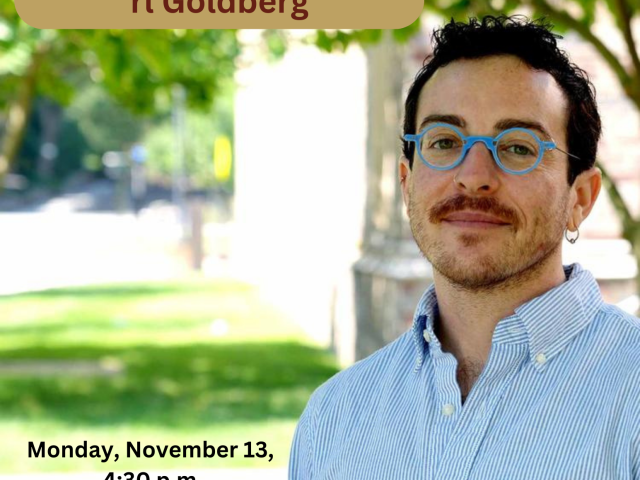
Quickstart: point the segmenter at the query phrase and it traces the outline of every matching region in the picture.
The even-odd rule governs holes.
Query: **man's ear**
[[[575,193],[575,201],[573,204],[568,227],[576,230],[580,225],[589,215],[593,207],[601,189],[602,181],[602,173],[598,167],[593,167],[578,175],[572,187]]]
[[[409,188],[411,176],[411,169],[409,165],[409,161],[403,156],[400,158],[399,169],[399,179],[402,191],[403,200],[408,214],[409,198]]]

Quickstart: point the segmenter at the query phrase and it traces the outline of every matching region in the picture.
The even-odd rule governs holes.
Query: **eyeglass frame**
[[[504,130],[494,137],[488,136],[466,136],[456,127],[450,124],[439,122],[428,126],[418,134],[406,134],[402,137],[405,141],[414,142],[418,153],[421,160],[430,168],[441,171],[445,171],[455,168],[463,162],[468,152],[476,142],[482,142],[492,154],[494,160],[501,169],[507,173],[515,175],[523,175],[528,173],[535,169],[540,163],[545,152],[551,150],[555,149],[577,159],[580,158],[557,147],[556,143],[552,141],[543,141],[530,129],[518,127],[511,128]],[[421,139],[426,133],[436,127],[446,127],[451,129],[459,135],[463,143],[463,149],[461,155],[453,164],[443,167],[439,167],[431,164],[423,157],[420,145]],[[532,135],[539,145],[539,152],[538,157],[532,166],[522,171],[518,171],[512,170],[503,165],[499,158],[496,147],[500,139],[505,135],[515,131],[522,131]]]

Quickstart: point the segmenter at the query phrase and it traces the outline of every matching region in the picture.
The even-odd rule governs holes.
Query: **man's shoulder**
[[[615,335],[621,343],[628,344],[630,348],[640,349],[640,318],[625,311],[615,305],[604,303],[600,309],[600,313],[603,317],[604,322],[600,326]]]
[[[596,334],[600,352],[610,360],[607,364],[611,370],[612,376],[618,376],[626,383],[635,384],[640,387],[640,319],[616,306],[604,303],[601,308],[599,314],[600,320],[597,324]]]
[[[336,374],[317,388],[310,401],[316,409],[323,409],[330,404],[339,404],[346,399],[349,403],[366,400],[367,396],[375,392],[379,393],[392,381],[402,376],[410,376],[415,368],[417,354],[411,331],[409,330],[392,342]]]

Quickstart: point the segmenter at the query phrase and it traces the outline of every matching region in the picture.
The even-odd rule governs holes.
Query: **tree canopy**
[[[114,99],[134,113],[147,113],[152,112],[157,102],[169,99],[172,86],[179,83],[185,87],[188,105],[192,107],[210,107],[213,99],[233,76],[236,58],[241,50],[234,30],[57,30],[33,28],[20,19],[13,1],[4,0],[0,6],[0,110],[7,112],[0,156],[0,178],[7,172],[21,143],[33,99],[38,95],[46,96],[63,105],[68,104],[79,82],[89,74],[93,81],[101,84]]]

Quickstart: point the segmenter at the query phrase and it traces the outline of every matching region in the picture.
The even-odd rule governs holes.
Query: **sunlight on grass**
[[[312,391],[338,370],[332,355],[307,342],[299,329],[273,307],[260,300],[254,289],[238,283],[194,280],[182,283],[115,285],[64,289],[0,298],[0,314],[4,320],[0,325],[0,428],[3,433],[0,442],[0,472],[109,470],[113,465],[106,466],[95,459],[26,459],[28,441],[74,444],[87,440],[99,445],[112,444],[125,453],[127,440],[163,444],[234,443],[266,441],[275,460],[268,465],[257,459],[125,459],[122,453],[117,469],[197,468],[249,466],[285,466],[294,426]]]
[[[55,290],[4,298],[0,299],[0,317],[6,319],[0,326],[0,348],[14,346],[69,344],[140,344],[163,342],[177,343],[210,337],[216,339],[209,329],[216,319],[223,319],[230,327],[223,341],[254,341],[302,339],[302,332],[293,326],[279,311],[261,301],[252,289],[243,284],[193,280],[184,284],[122,285]]]

